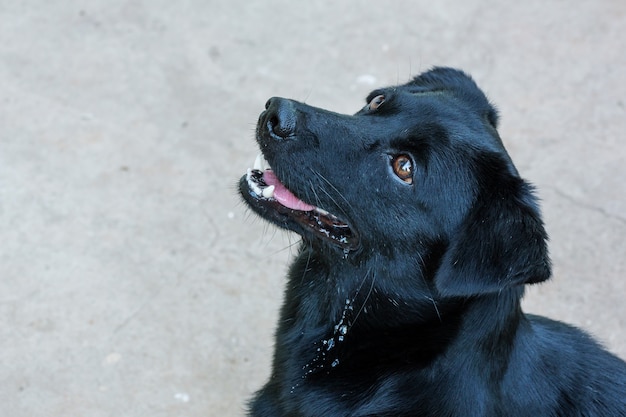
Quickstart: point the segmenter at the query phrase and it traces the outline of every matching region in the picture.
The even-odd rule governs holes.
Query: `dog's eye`
[[[385,100],[385,96],[383,95],[377,95],[369,102],[368,107],[371,110],[375,110],[377,109],[383,104]]]
[[[412,160],[409,156],[404,154],[400,154],[393,157],[391,161],[391,165],[395,175],[403,181],[408,184],[413,184],[413,164]]]

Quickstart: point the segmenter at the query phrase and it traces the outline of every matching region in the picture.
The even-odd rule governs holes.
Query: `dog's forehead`
[[[435,68],[416,77],[407,83],[395,86],[376,89],[367,96],[367,103],[378,95],[384,95],[386,99],[394,97],[410,96],[414,98],[437,97],[443,102],[459,105],[467,111],[487,117],[488,121],[496,129],[498,122],[498,116],[497,111],[482,91],[470,76],[460,71],[448,68]]]
[[[474,148],[503,154],[508,159],[508,153],[497,131],[497,111],[489,102],[484,94],[473,84],[467,90],[439,85],[435,87],[419,85],[410,83],[402,85],[379,88],[372,91],[367,95],[366,104],[382,95],[384,102],[378,106],[382,114],[389,113],[390,120],[402,121],[412,120],[411,125],[418,130],[423,127],[430,132],[437,126],[439,131],[446,132],[446,136],[450,138],[461,146],[470,146]],[[403,128],[404,136],[412,137],[414,132],[405,124]],[[390,112],[385,111],[386,106],[394,109]]]
[[[450,127],[457,122],[474,124],[482,121],[493,108],[487,104],[473,100],[464,96],[453,90],[427,88],[410,84],[375,89],[366,96],[367,110],[374,100],[378,110],[369,113],[377,113],[382,116],[386,115],[390,117],[402,115],[414,118],[417,123],[429,120],[444,123]]]

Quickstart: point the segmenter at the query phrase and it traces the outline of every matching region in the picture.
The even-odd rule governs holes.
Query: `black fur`
[[[272,98],[260,118],[256,138],[277,179],[299,199],[333,213],[333,217],[288,208],[251,190],[246,176],[240,182],[241,193],[251,208],[272,222],[302,235],[302,246],[291,267],[277,331],[272,375],[251,403],[250,416],[324,416],[530,416],[626,416],[626,364],[597,345],[587,334],[566,324],[522,313],[520,303],[525,285],[545,281],[551,274],[546,235],[532,187],[520,178],[497,133],[497,113],[469,76],[454,69],[435,68],[404,85],[372,91],[366,102],[383,95],[382,105],[369,105],[354,115],[341,115],[286,99]],[[397,155],[408,155],[412,164],[412,183],[403,182],[390,166]]]

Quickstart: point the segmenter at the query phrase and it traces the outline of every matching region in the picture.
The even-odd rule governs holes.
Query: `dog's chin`
[[[296,232],[308,240],[317,239],[346,251],[351,251],[357,249],[359,242],[358,234],[345,221],[323,209],[312,205],[299,199],[280,182],[272,170],[264,167],[258,157],[254,169],[248,169],[248,173],[240,179],[239,188],[245,202],[260,216],[283,228]]]

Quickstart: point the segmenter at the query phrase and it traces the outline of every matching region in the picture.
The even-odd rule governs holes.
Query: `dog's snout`
[[[266,102],[265,123],[270,134],[277,139],[286,139],[295,135],[297,113],[294,104],[289,100],[277,97],[273,97]]]

